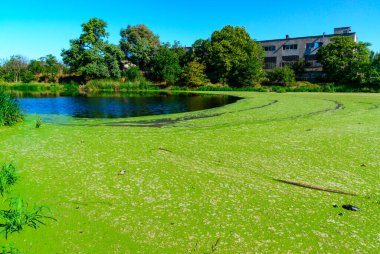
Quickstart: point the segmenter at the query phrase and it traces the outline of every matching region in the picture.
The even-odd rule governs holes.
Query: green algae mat
[[[121,119],[78,119],[56,116],[43,116],[44,122],[41,128],[35,129],[36,116],[29,115],[24,123],[11,128],[0,128],[0,163],[14,163],[21,177],[15,191],[32,204],[42,204],[50,207],[57,221],[46,221],[46,226],[12,235],[7,241],[29,253],[377,253],[380,247],[380,94],[288,94],[236,92],[230,94],[242,97],[238,102],[219,108],[182,114]],[[341,207],[348,204],[358,207],[360,211],[350,211]]]

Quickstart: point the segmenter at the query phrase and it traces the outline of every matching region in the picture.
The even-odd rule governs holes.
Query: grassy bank
[[[29,229],[18,235],[13,235],[10,241],[30,253],[211,253],[213,249],[217,253],[306,253],[349,253],[353,252],[376,253],[379,248],[380,194],[380,139],[380,98],[378,94],[320,94],[228,92],[246,99],[221,108],[183,114],[108,120],[79,120],[70,118],[54,117],[59,123],[44,123],[41,129],[34,128],[37,116],[29,115],[25,122],[12,128],[0,128],[1,162],[12,162],[21,170],[22,184],[15,190],[32,203],[48,204],[54,211],[57,220],[36,231]],[[313,189],[284,183],[274,179],[297,182],[318,187]],[[343,204],[353,204],[361,209],[358,213],[342,209]],[[338,190],[358,194],[353,196],[318,190],[318,188]],[[125,174],[118,175],[125,168]]]
[[[80,85],[76,83],[64,83],[60,84],[42,83],[31,83],[27,84],[19,83],[0,83],[0,89],[24,92],[40,92],[63,93],[67,93],[72,94],[88,92],[88,93],[105,92],[117,92],[140,91],[154,91],[161,90],[184,91],[212,91],[237,92],[241,91],[260,92],[275,92],[279,93],[290,92],[310,92],[339,93],[380,93],[380,86],[356,87],[330,83],[323,83],[297,82],[291,85],[286,86],[272,85],[258,85],[250,87],[243,87],[239,88],[219,85],[207,85],[198,87],[178,86],[168,86],[161,84],[155,84],[146,80],[138,80],[133,82],[127,81],[106,80],[93,80],[89,81],[84,85]]]

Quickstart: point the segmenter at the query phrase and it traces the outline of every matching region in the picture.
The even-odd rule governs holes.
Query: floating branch
[[[273,180],[280,182],[297,186],[307,188],[312,189],[329,192],[341,194],[353,196],[357,196],[357,194],[343,191],[339,190],[332,189],[324,187],[311,185],[309,184],[287,180],[277,179],[273,178]]]

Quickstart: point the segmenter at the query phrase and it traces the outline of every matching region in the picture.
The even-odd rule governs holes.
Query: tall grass
[[[11,164],[5,164],[1,167],[0,174],[0,193],[8,205],[8,209],[0,210],[0,227],[2,230],[0,231],[4,236],[7,240],[9,234],[22,231],[26,227],[38,228],[40,224],[44,224],[43,219],[51,219],[55,220],[54,218],[49,216],[45,215],[45,210],[48,210],[48,208],[44,206],[37,206],[35,205],[31,208],[24,202],[22,198],[18,197],[11,196],[11,189],[18,179],[16,168]],[[11,197],[4,197],[4,194],[6,194]],[[4,248],[3,251],[4,254]]]
[[[64,85],[56,83],[47,83],[49,84],[41,83],[0,83],[0,89],[11,91],[33,92],[43,92],[48,91],[56,93],[64,90]]]
[[[9,209],[7,210],[0,210],[0,227],[3,228],[1,232],[7,240],[9,234],[22,231],[26,227],[30,227],[36,229],[38,228],[40,224],[44,225],[45,223],[41,220],[48,219],[56,220],[52,217],[44,215],[44,210],[49,208],[42,206],[33,206],[30,210],[27,204],[19,197],[14,197],[7,200],[8,201]]]
[[[20,122],[23,120],[23,116],[17,100],[13,97],[11,95],[7,94],[2,90],[0,90],[0,126],[11,126],[18,122]]]
[[[149,90],[159,90],[159,87],[148,81],[144,80],[140,80],[133,82],[129,81],[125,82],[123,82],[112,80],[103,79],[101,80],[92,80],[88,82],[87,83],[84,88],[89,91],[128,91]]]

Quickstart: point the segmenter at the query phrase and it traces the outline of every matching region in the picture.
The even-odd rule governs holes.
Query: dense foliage
[[[179,62],[179,58],[177,54],[173,51],[167,47],[163,46],[157,50],[157,52],[152,60],[152,77],[157,81],[164,81],[169,84],[173,84],[179,80],[182,71]]]
[[[160,44],[159,36],[153,34],[153,33],[149,28],[144,25],[138,25],[134,26],[128,25],[127,29],[122,29],[120,33],[121,36],[120,45],[127,59],[132,63],[140,67],[140,69],[145,71],[148,70],[150,64],[154,56],[155,51],[159,48]]]
[[[374,54],[372,51],[371,54],[371,64],[372,66],[370,74],[370,82],[371,84],[375,84],[380,86],[380,54]]]
[[[345,36],[338,36],[333,38],[332,39],[332,43],[320,48],[317,54],[318,61],[323,65],[323,70],[325,73],[328,80],[333,82],[359,85],[368,83],[369,81],[371,65],[370,62],[370,52],[368,48],[369,44],[367,43],[357,43],[349,37]]]
[[[293,84],[296,80],[295,79],[295,74],[294,70],[290,67],[288,66],[286,66],[282,68],[277,67],[267,72],[267,77],[270,84],[284,85],[286,85],[284,86]]]
[[[229,85],[238,87],[251,85],[255,82],[259,82],[263,75],[263,68],[262,70],[264,56],[262,47],[249,36],[244,27],[239,27],[225,26],[221,31],[216,31],[212,34],[209,49],[208,59],[207,63],[209,64],[210,76],[214,82],[228,83]]]

